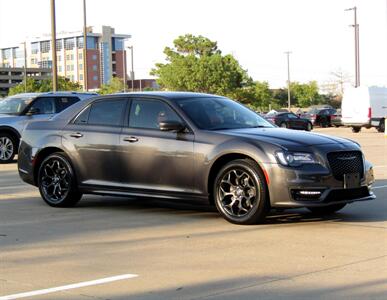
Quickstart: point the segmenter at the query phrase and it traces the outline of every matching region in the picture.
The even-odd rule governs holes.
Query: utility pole
[[[87,61],[87,32],[86,13],[86,0],[83,0],[83,83],[84,81],[83,87],[84,91],[87,91],[88,90],[88,86]]]
[[[133,49],[133,45],[128,47],[127,48],[131,50],[131,77],[132,93],[134,90],[134,66]]]
[[[291,105],[290,94],[290,56],[291,52],[290,51],[286,51],[285,53],[287,56],[287,66],[288,78],[287,82],[288,90],[288,111],[290,112]]]
[[[26,45],[26,41],[24,41],[24,70],[24,88],[26,94],[27,91],[27,56]]]
[[[360,85],[360,65],[359,46],[359,25],[357,22],[357,8],[355,5],[355,7],[344,10],[347,11],[354,11],[354,24],[349,26],[355,27],[354,28],[354,33],[355,51],[355,87],[359,87]]]
[[[122,57],[123,61],[123,85],[124,89],[123,90],[125,94],[126,90],[126,51],[124,46],[123,49],[123,53]],[[123,43],[124,45],[124,42]]]
[[[55,8],[55,0],[51,0],[51,39],[52,59],[52,67],[53,87],[53,91],[56,92],[57,90],[57,66],[56,45],[56,29]]]

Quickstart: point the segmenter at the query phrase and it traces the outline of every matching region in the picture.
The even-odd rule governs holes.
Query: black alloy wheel
[[[70,207],[75,205],[81,199],[82,195],[77,189],[75,175],[67,157],[62,153],[54,153],[49,156],[41,163],[38,174],[38,185],[40,193],[44,201],[51,206],[56,207]]]
[[[227,163],[219,172],[215,181],[214,190],[215,203],[218,210],[225,219],[232,223],[239,224],[254,224],[262,222],[265,218],[270,206],[266,182],[264,177],[256,162],[249,159],[239,159]]]

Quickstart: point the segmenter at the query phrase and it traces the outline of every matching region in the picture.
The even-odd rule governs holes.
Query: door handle
[[[135,137],[131,136],[132,137],[127,137],[123,138],[123,141],[133,143],[137,142],[139,139]]]
[[[83,134],[76,132],[78,133],[74,133],[70,134],[70,136],[75,138],[79,138],[83,137]]]

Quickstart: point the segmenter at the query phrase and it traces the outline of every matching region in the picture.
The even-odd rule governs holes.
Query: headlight
[[[318,163],[313,154],[309,153],[297,152],[290,152],[278,151],[280,152],[276,152],[276,157],[279,162],[280,163],[285,166],[289,166],[294,167],[300,166],[304,164],[318,164]]]

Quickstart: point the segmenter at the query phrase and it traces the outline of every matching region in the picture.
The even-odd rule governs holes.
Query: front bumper
[[[299,169],[282,167],[281,165],[275,164],[267,166],[270,179],[269,190],[271,208],[286,208],[309,207],[321,207],[330,205],[360,201],[372,200],[376,198],[371,189],[371,185],[374,181],[373,169],[371,164],[366,162],[364,168],[364,173],[359,187],[353,188],[345,188],[343,181],[336,180],[328,168],[320,165],[309,165]]]

